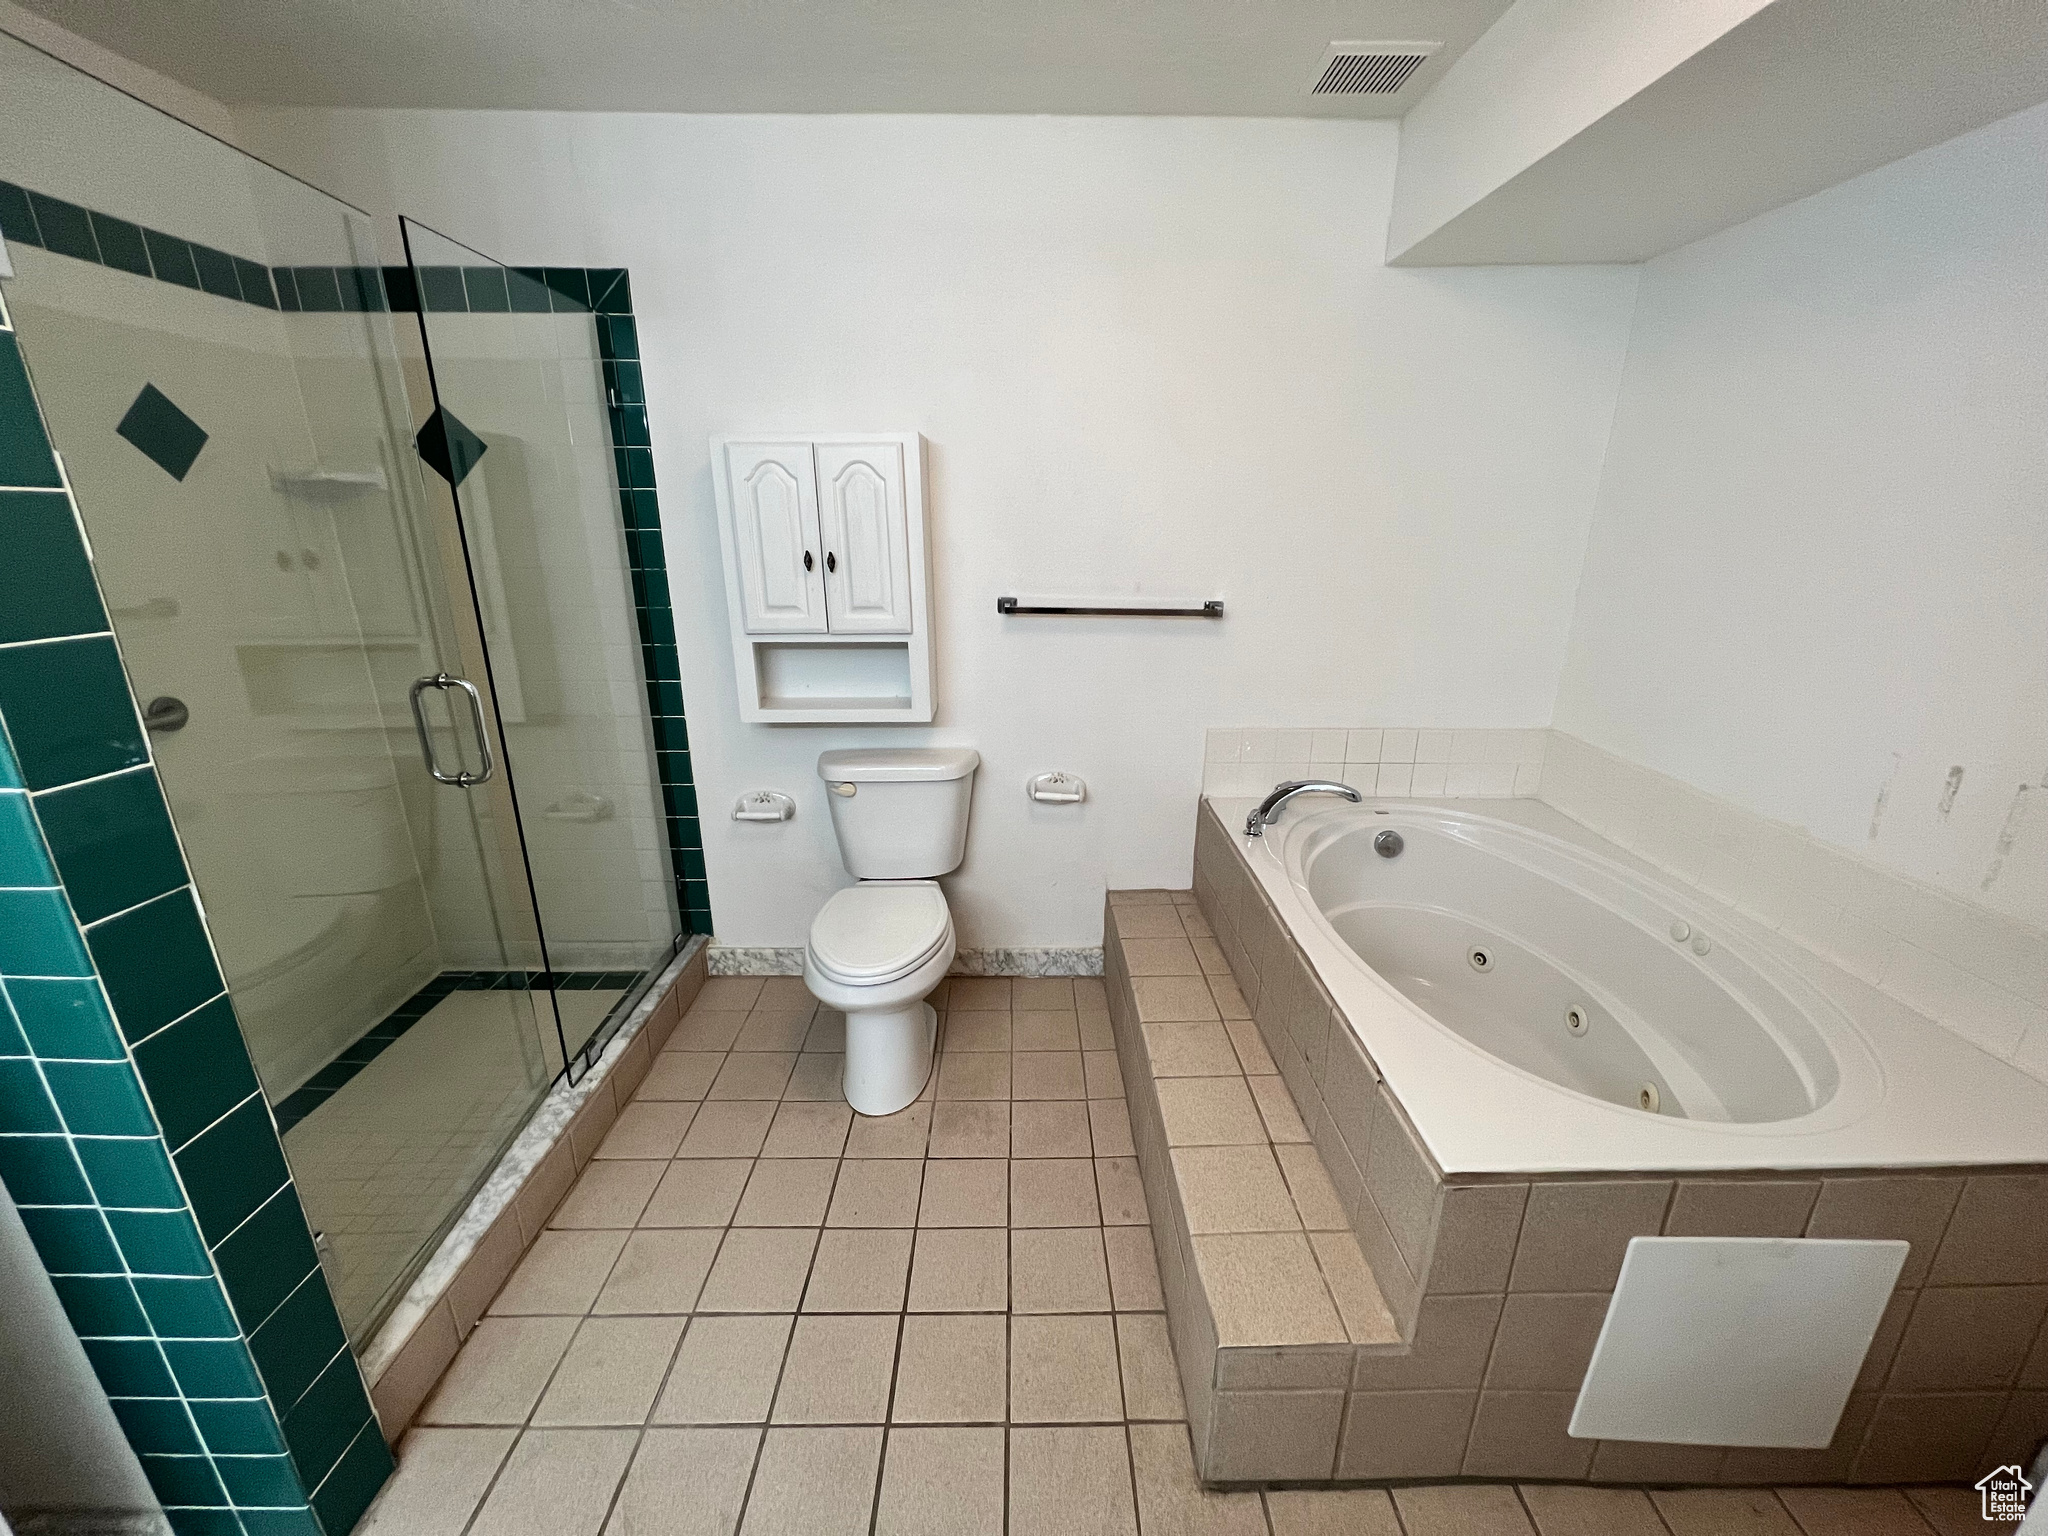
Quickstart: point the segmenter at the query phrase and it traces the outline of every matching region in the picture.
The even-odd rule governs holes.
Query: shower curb
[[[385,1439],[393,1444],[406,1429],[493,1297],[540,1233],[704,983],[708,940],[695,934],[662,972],[587,1074],[575,1084],[558,1080],[361,1355],[361,1365]]]

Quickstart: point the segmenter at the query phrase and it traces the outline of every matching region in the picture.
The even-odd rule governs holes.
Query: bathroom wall
[[[2039,930],[2048,914],[2048,524],[2042,489],[2048,400],[2048,108],[2036,108],[1647,263],[1554,723],[1586,742]]]
[[[384,216],[400,209],[517,263],[625,264],[635,287],[718,939],[732,945],[800,945],[815,905],[843,881],[813,762],[826,747],[921,740],[973,743],[984,755],[967,866],[949,883],[964,945],[1096,944],[1103,886],[1188,884],[1187,805],[1199,790],[1206,727],[1381,720],[1419,726],[1528,728],[1548,724],[1635,284],[1627,268],[1397,272],[1381,266],[1397,136],[1391,124],[1147,119],[677,117],[524,113],[249,112],[237,124],[255,151]],[[736,715],[706,445],[714,431],[917,429],[929,437],[939,719],[929,730],[742,726]],[[1223,623],[1001,620],[993,602],[1002,592],[1135,592],[1226,597]],[[794,792],[800,815],[786,826],[737,825],[724,818],[735,796],[757,786]],[[1092,799],[1078,809],[1029,806],[1023,780],[1053,767],[1086,777]]]

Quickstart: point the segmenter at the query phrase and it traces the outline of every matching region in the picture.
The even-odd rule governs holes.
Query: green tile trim
[[[366,1392],[342,1331],[218,969],[77,524],[4,311],[0,314],[0,755],[0,1175],[123,1429],[179,1536],[342,1536],[392,1470]],[[135,227],[0,184],[0,220],[33,224],[39,244],[135,271]],[[242,279],[232,259],[140,230],[154,274],[219,293]]]

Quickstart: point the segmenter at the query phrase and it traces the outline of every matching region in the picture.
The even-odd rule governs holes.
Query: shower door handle
[[[467,679],[441,672],[415,680],[409,691],[409,700],[425,765],[431,777],[439,783],[466,788],[484,783],[491,778],[494,768],[484,710],[479,690]],[[464,769],[450,775],[439,768],[421,700],[423,692],[430,688],[445,692],[451,688],[460,690],[467,697],[482,764],[481,770],[473,774]]]

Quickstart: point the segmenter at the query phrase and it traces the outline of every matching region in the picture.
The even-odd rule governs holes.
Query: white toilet
[[[905,1108],[921,1094],[932,1068],[937,1019],[924,999],[945,975],[957,949],[951,915],[935,877],[955,870],[964,856],[973,775],[981,760],[967,748],[882,748],[825,752],[818,761],[844,866],[861,883],[833,894],[813,920],[805,955],[804,979],[813,996],[846,1015],[845,1097],[854,1110],[865,1115],[886,1115]]]

